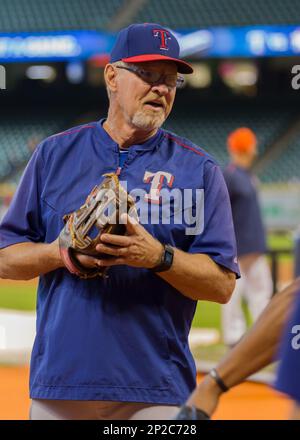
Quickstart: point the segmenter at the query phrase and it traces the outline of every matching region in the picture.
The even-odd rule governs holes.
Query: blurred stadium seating
[[[175,29],[211,26],[216,26],[266,24],[297,24],[297,18],[294,12],[298,5],[298,0],[258,0],[254,1],[242,0],[229,0],[225,2],[218,0],[186,0],[183,5],[182,0],[147,0],[145,1],[137,1],[132,11],[136,11],[131,18],[131,22],[157,22]],[[47,2],[32,0],[23,1],[17,0],[1,0],[0,32],[32,32],[62,30],[87,29],[92,30],[106,29],[125,4],[124,0],[78,0],[54,0]]]
[[[85,0],[84,2],[80,0],[53,0],[49,2],[33,0],[19,1],[21,0],[1,0],[0,28],[0,32],[31,32],[63,30],[86,29],[93,30],[106,28],[112,18],[117,12],[119,8],[124,2],[124,0]]]
[[[25,115],[1,117],[0,144],[0,180],[7,179],[13,177],[15,173],[19,176],[24,167],[31,155],[36,145],[44,138],[59,131],[65,127],[63,116],[55,116],[47,113],[46,115]]]
[[[142,7],[134,18],[134,21],[141,22],[157,22],[168,26],[172,28],[187,28],[213,26],[225,26],[232,25],[236,26],[260,24],[264,25],[269,24],[298,24],[299,17],[296,17],[295,12],[299,6],[298,0],[288,0],[284,1],[278,0],[228,0],[224,1],[216,0],[185,0],[184,5],[181,0],[171,0],[167,1],[155,0],[150,0]]]
[[[249,105],[242,105],[230,107],[222,106],[200,109],[196,113],[193,108],[189,109],[174,109],[174,112],[170,118],[165,124],[166,128],[192,140],[198,145],[206,150],[216,158],[223,167],[228,160],[228,156],[226,146],[226,141],[228,134],[238,126],[247,126],[253,129],[257,135],[259,143],[260,158],[271,149],[273,144],[277,138],[287,131],[295,118],[295,110],[272,107],[268,105],[253,106]],[[292,149],[288,146],[289,154],[283,154],[279,161],[279,165],[284,162],[285,173],[274,170],[270,173],[266,174],[262,171],[260,177],[262,181],[275,181],[288,180],[292,177],[299,176],[299,168],[297,163],[293,158],[298,146],[294,145]]]
[[[300,166],[299,168],[300,160],[300,130],[292,137],[291,141],[285,146],[284,150],[269,163],[267,165],[261,174],[264,182],[270,183],[277,182],[286,182],[290,181],[295,182],[300,182]]]

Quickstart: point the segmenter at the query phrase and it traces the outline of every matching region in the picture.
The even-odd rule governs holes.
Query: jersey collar
[[[135,151],[139,151],[152,150],[158,146],[163,136],[163,131],[160,127],[155,135],[154,135],[142,144],[135,144],[131,145],[128,149],[130,152],[134,150]],[[119,151],[119,147],[117,143],[113,140],[103,127],[103,124],[107,118],[103,118],[98,121],[97,126],[101,141],[106,145],[111,147],[114,151]]]

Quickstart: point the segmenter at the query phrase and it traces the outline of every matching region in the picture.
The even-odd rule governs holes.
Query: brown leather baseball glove
[[[64,216],[65,226],[60,234],[59,239],[60,254],[67,269],[73,274],[85,279],[100,276],[105,276],[108,268],[85,268],[76,258],[76,253],[80,253],[101,258],[111,258],[106,254],[100,254],[96,251],[96,247],[100,242],[100,238],[103,233],[125,235],[126,231],[126,225],[120,223],[120,218],[121,214],[125,213],[137,219],[138,217],[133,198],[129,196],[125,189],[121,186],[117,175],[113,173],[103,175],[105,178],[102,183],[94,188],[87,198],[84,205],[72,213]]]

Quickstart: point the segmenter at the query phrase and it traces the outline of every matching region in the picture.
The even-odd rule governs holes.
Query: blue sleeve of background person
[[[216,263],[225,267],[236,273],[238,278],[240,275],[239,268],[237,262],[237,258],[236,243],[232,217],[231,208],[228,192],[224,178],[219,166],[209,161],[206,164],[204,174],[204,228],[203,232],[196,236],[189,250],[192,253],[201,253],[209,255]]]
[[[282,341],[281,347],[279,353],[279,358],[280,362],[278,370],[277,377],[275,384],[275,389],[288,395],[300,405],[300,326],[300,292],[298,292],[294,310],[287,326],[286,327]]]
[[[41,201],[40,196],[41,182],[40,173],[42,166],[39,147],[33,154],[24,172],[19,185],[8,210],[1,223],[0,228],[0,248],[4,248],[11,245],[23,242],[44,242],[44,233],[40,213],[40,205]]]
[[[223,170],[223,174],[224,178],[228,191],[230,199],[234,196],[235,190],[236,189],[235,178],[234,173],[232,169],[230,169],[230,165]]]

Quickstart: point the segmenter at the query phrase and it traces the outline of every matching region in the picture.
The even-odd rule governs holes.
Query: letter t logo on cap
[[[168,31],[161,29],[153,29],[153,33],[154,37],[160,37],[161,45],[160,44],[160,49],[164,50],[168,50],[167,44],[167,40],[171,39],[170,33]]]

